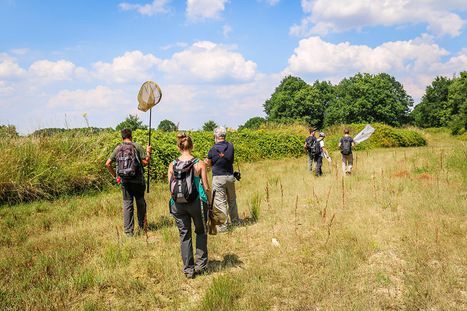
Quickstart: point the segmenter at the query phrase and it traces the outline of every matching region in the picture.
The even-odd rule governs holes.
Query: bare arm
[[[339,149],[341,149],[342,143],[339,143],[338,148]]]
[[[149,163],[150,156],[152,151],[152,146],[150,146],[149,143],[146,149],[147,153],[147,157],[143,159],[142,158],[142,162],[144,165],[148,165]]]
[[[212,160],[207,158],[204,160],[204,162],[207,167],[211,167],[212,165]]]
[[[202,182],[202,184],[208,200],[208,205],[212,204],[211,203],[211,191],[207,176],[206,164],[205,163],[200,161],[198,167],[199,171],[200,169],[200,174]]]
[[[107,168],[110,173],[114,178],[116,177],[116,173],[114,169],[113,168],[112,163],[115,162],[110,159],[108,159],[105,164]]]
[[[170,185],[171,178],[173,174],[173,162],[170,162],[168,170],[168,182]]]

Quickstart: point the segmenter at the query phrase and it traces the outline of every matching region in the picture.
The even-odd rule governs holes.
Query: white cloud
[[[326,80],[330,80],[335,84],[345,77],[352,76],[358,72],[377,74],[383,72],[388,73],[403,82],[410,95],[417,97],[424,92],[426,85],[430,84],[433,78],[438,75],[450,76],[455,72],[467,70],[467,49],[462,50],[458,55],[450,57],[446,62],[442,60],[451,54],[433,42],[433,37],[428,35],[406,41],[387,42],[374,48],[363,45],[352,45],[348,42],[337,44],[326,42],[317,36],[301,40],[293,55],[289,59],[289,65],[283,73],[284,75],[291,74],[309,78],[327,76]]]
[[[231,26],[227,25],[224,25],[223,28],[223,35],[226,40],[229,36],[229,33],[233,31],[231,30],[233,30]]]
[[[79,89],[71,91],[69,90],[62,90],[56,95],[50,98],[47,105],[48,108],[64,108],[69,111],[78,110],[85,112],[91,108],[96,109],[102,109],[104,108],[114,110],[116,106],[120,106],[125,103],[131,104],[126,99],[123,90],[113,90],[104,86],[97,86],[96,88],[88,91]]]
[[[114,58],[112,63],[97,62],[92,65],[94,71],[93,75],[97,78],[105,81],[112,82],[123,83],[134,80],[144,80],[150,78],[150,74],[146,72],[156,64],[160,63],[160,59],[150,54],[145,55],[139,51],[135,51],[131,52],[126,52],[123,56]]]
[[[254,78],[257,65],[251,61],[245,61],[242,55],[231,51],[232,47],[217,44],[207,41],[202,41],[194,44],[184,51],[174,54],[171,59],[165,60],[158,66],[159,70],[167,73],[166,78],[171,81],[194,83],[214,82],[237,81],[245,82]]]
[[[216,20],[221,19],[221,12],[225,10],[225,4],[229,2],[229,0],[187,0],[187,6],[186,13],[189,20],[194,22],[203,20],[208,19],[214,19]]]
[[[60,60],[56,62],[52,62],[47,60],[40,60],[35,62],[30,66],[28,70],[29,78],[39,84],[45,84],[58,81],[70,81],[74,78],[74,74],[76,66],[72,63],[64,60]]]
[[[460,35],[462,30],[466,23],[459,15],[451,12],[457,10],[467,10],[467,2],[462,0],[443,1],[429,0],[410,0],[412,1],[398,0],[391,1],[383,0],[355,0],[351,1],[343,0],[302,0],[302,8],[305,13],[311,14],[303,19],[300,25],[291,26],[290,33],[294,35],[304,36],[308,36],[316,34],[325,35],[330,32],[341,32],[353,29],[361,30],[362,27],[379,25],[388,26],[410,24],[428,24],[427,29],[434,34],[441,36],[449,35],[453,37]]]
[[[23,76],[26,72],[27,71],[21,68],[15,63],[11,60],[5,60],[1,62],[1,57],[0,60],[0,79],[11,79]]]
[[[170,0],[155,0],[150,4],[141,5],[143,4],[137,4],[121,3],[118,5],[120,9],[124,10],[122,11],[134,10],[138,11],[141,15],[151,16],[155,14],[162,13],[168,13],[170,10],[168,6],[168,4],[172,1]]]

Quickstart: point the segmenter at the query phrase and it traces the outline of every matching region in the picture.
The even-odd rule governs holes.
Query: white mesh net
[[[373,133],[376,130],[369,124],[367,124],[363,130],[354,138],[354,142],[356,143],[360,143],[365,140],[369,138]]]
[[[162,95],[161,91],[158,85],[155,83],[151,81],[146,81],[142,86],[138,94],[138,103],[139,101],[138,109],[144,112],[148,111],[150,109],[159,103],[161,99]]]

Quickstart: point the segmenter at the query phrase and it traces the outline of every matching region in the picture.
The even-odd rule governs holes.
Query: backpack
[[[319,155],[321,151],[320,145],[318,141],[315,137],[308,137],[306,141],[307,145],[308,152],[312,155],[315,156]],[[311,139],[308,139],[309,138]]]
[[[351,141],[350,137],[343,137],[342,139],[341,152],[343,155],[347,155],[351,154]]]
[[[116,174],[123,178],[136,178],[141,169],[141,162],[138,156],[135,148],[132,142],[129,144],[120,144],[117,150],[116,155]]]
[[[188,203],[194,201],[199,195],[199,193],[195,183],[195,169],[194,164],[198,162],[198,158],[193,158],[188,161],[181,161],[177,158],[174,162],[173,169],[173,173],[171,178],[170,187],[172,198],[176,203]]]

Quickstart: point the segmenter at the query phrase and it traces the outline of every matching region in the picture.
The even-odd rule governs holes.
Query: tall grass
[[[467,274],[467,232],[465,146],[439,132],[428,136],[428,147],[384,149],[355,152],[358,159],[351,176],[344,176],[334,163],[340,159],[337,150],[331,153],[332,163],[324,162],[322,177],[317,178],[306,171],[307,161],[305,157],[277,160],[268,160],[242,165],[242,180],[236,184],[239,214],[257,220],[223,235],[208,236],[209,271],[193,280],[186,279],[182,271],[178,230],[168,214],[169,191],[166,184],[155,184],[147,198],[148,206],[148,239],[143,233],[133,238],[122,238],[121,193],[117,186],[97,195],[64,197],[54,201],[30,202],[0,208],[0,309],[5,310],[84,310],[170,309],[193,310],[378,310],[385,309],[408,310],[420,309],[447,310],[466,310],[465,281]],[[342,206],[342,186],[345,192],[345,207]],[[326,207],[326,216],[323,222],[323,211]],[[440,165],[441,152],[444,164]]]

